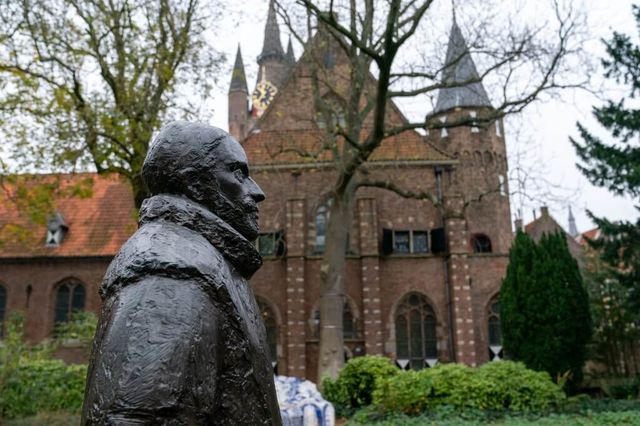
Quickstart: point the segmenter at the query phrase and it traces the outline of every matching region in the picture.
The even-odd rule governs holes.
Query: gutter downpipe
[[[447,241],[447,234],[445,228],[444,218],[441,209],[438,209],[441,226],[445,232],[443,232],[446,251],[443,261],[444,271],[444,281],[447,307],[447,311],[448,333],[447,332],[448,349],[450,362],[456,362],[454,346],[453,319],[453,307],[451,293],[451,286],[449,274],[449,251]],[[442,174],[445,169],[441,166],[436,166],[435,171],[437,195],[438,202],[442,205],[443,198],[442,187]]]

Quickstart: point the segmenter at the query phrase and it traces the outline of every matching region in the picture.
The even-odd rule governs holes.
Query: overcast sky
[[[597,134],[606,138],[607,134],[598,130],[598,125],[591,116],[591,107],[602,103],[597,97],[584,91],[572,90],[563,93],[562,99],[550,100],[530,106],[518,117],[510,118],[507,123],[507,146],[511,159],[510,167],[514,168],[516,154],[523,157],[524,166],[538,176],[539,186],[550,187],[548,194],[542,194],[532,186],[526,191],[536,198],[532,200],[514,196],[512,200],[512,213],[521,210],[526,223],[533,218],[533,207],[539,207],[541,203],[549,204],[551,212],[565,229],[567,225],[568,207],[572,207],[579,231],[586,231],[593,226],[585,211],[587,207],[597,215],[615,219],[634,219],[637,215],[632,200],[613,196],[605,190],[593,187],[579,172],[575,166],[577,159],[573,148],[569,142],[569,136],[577,136],[575,122],[580,121]],[[219,49],[228,55],[227,74],[220,77],[220,88],[212,101],[214,112],[211,124],[227,129],[227,100],[226,93],[237,45],[241,43],[250,92],[254,87],[257,70],[256,58],[262,46],[264,25],[268,4],[268,0],[246,0],[233,6],[228,18],[218,26]],[[637,33],[631,11],[632,0],[578,0],[573,2],[575,7],[586,12],[588,40],[584,45],[584,50],[595,58],[603,57],[601,38],[609,38],[613,30],[629,33],[637,40]],[[525,16],[533,22],[546,19],[551,12],[549,0],[528,0],[527,7],[531,16]],[[616,97],[624,93],[620,88],[596,78],[594,83],[605,84],[605,96]],[[282,42],[285,47],[289,35],[285,28],[281,27]],[[450,7],[451,1],[440,0],[438,7]],[[464,11],[460,10],[459,15],[464,34]],[[300,47],[295,45],[296,57],[300,56]],[[458,0],[459,9],[465,7],[465,2]],[[512,5],[512,0],[503,0],[505,5]],[[425,105],[425,113],[431,109],[431,105]],[[413,103],[408,108],[421,108]],[[451,22],[446,22],[444,28],[448,28]],[[447,30],[441,35],[447,39]],[[450,15],[442,18],[450,21]]]

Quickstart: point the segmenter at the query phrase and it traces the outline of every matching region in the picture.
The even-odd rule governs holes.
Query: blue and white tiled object
[[[335,422],[335,413],[334,408],[331,403],[323,399],[315,384],[312,382],[293,377],[281,376],[275,376],[275,383],[283,424],[283,426],[334,426]]]

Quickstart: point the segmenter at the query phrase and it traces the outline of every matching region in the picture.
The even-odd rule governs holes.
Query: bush
[[[64,410],[69,411],[79,411],[82,405],[87,367],[83,365],[67,365],[63,361],[50,359],[52,348],[46,345],[30,346],[24,343],[22,328],[24,319],[22,315],[13,312],[5,323],[6,333],[0,349],[0,418],[12,418],[18,416],[24,416],[33,415],[39,412]]]
[[[458,408],[469,408],[487,410],[506,410],[519,411],[542,410],[557,406],[565,397],[560,387],[553,382],[547,373],[529,370],[521,363],[505,361],[497,363],[489,363],[477,369],[457,364],[441,365],[417,372],[411,371],[401,372],[395,376],[379,381],[374,394],[374,402],[382,411],[392,413],[417,414],[438,406],[450,406]]]
[[[75,341],[88,346],[92,343],[97,326],[98,321],[97,317],[94,313],[86,311],[74,311],[69,322],[68,321],[56,324],[55,332],[56,340],[62,343],[69,340]]]
[[[431,378],[424,374],[426,370],[421,371],[403,371],[396,375],[379,381],[376,389],[373,394],[373,401],[376,406],[383,408],[383,412],[395,412],[409,414],[417,414],[427,408],[429,398],[432,397],[433,389]]]
[[[399,372],[398,368],[394,366],[388,358],[380,356],[364,356],[351,359],[340,372],[336,380],[326,378],[322,383],[322,393],[324,398],[333,403],[338,411],[343,408],[357,408],[371,404],[372,400],[372,394],[378,380],[388,378],[395,375]]]
[[[49,412],[62,410],[75,412],[81,409],[83,399],[87,369],[86,365],[68,365],[59,360],[37,360],[22,362],[13,375],[5,382],[0,394],[0,416],[8,418],[23,416],[34,415],[39,412]]]
[[[516,411],[545,410],[556,406],[566,398],[560,387],[552,382],[551,377],[545,372],[537,372],[526,368],[524,364],[506,361],[485,364],[476,370],[475,408],[501,409],[506,408]]]

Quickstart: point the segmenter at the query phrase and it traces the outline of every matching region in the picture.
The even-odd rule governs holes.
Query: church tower
[[[232,76],[228,94],[228,124],[229,132],[237,141],[242,141],[246,136],[248,131],[249,123],[248,92],[244,66],[240,46],[238,46],[234,67],[232,72]]]
[[[502,355],[502,345],[492,343],[483,325],[489,308],[496,304],[500,283],[499,273],[491,275],[487,272],[502,269],[512,238],[507,179],[507,162],[502,120],[486,120],[494,111],[459,26],[454,19],[450,34],[441,82],[446,86],[439,90],[434,111],[426,118],[433,128],[426,137],[431,143],[456,158],[459,162],[449,171],[442,174],[444,212],[442,216],[447,245],[447,282],[449,302],[448,321],[451,325],[452,360],[474,366],[489,359],[499,359]]]
[[[459,26],[454,19],[449,38],[442,80],[448,86],[440,89],[434,111],[428,118],[431,123],[444,126],[455,123],[463,123],[463,125],[449,128],[445,127],[431,131],[428,137],[432,143],[458,159],[459,163],[453,172],[449,191],[459,192],[465,203],[476,204],[470,207],[475,213],[468,217],[470,232],[483,234],[491,239],[493,251],[507,252],[512,238],[508,189],[506,148],[502,120],[482,121],[483,117],[487,117],[494,111]],[[487,218],[494,218],[493,223],[485,223]],[[475,214],[481,208],[486,215]],[[474,218],[484,217],[483,224]]]
[[[288,66],[287,59],[281,43],[279,26],[278,26],[274,0],[270,0],[264,35],[263,47],[261,53],[257,58],[257,62],[259,67],[258,78],[258,83],[266,81],[279,88],[286,77]]]

